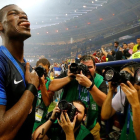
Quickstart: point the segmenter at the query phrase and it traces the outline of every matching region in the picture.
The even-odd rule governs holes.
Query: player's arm
[[[16,135],[18,131],[27,117],[32,106],[33,100],[34,100],[34,96],[32,92],[28,90],[25,90],[23,94],[17,103],[12,107],[8,110],[6,109],[6,105],[0,105],[0,138],[1,140],[8,139],[8,140],[13,139]],[[26,65],[26,71],[25,76],[26,82],[32,84],[37,88],[39,83],[39,80],[37,75],[36,72],[29,73],[30,66],[28,62]],[[4,89],[5,88],[1,89],[0,94],[1,94]],[[1,86],[2,88],[2,85]]]

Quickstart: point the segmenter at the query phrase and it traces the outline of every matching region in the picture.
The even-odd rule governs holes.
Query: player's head
[[[1,9],[0,10],[0,33],[2,37],[2,39],[9,39],[24,40],[31,36],[30,31],[30,24],[28,20],[28,18],[25,12],[20,8],[16,5],[12,4],[6,6]]]

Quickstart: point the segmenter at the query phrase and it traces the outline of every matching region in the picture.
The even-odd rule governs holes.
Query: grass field
[[[52,102],[49,107],[48,112],[51,112],[53,110],[56,105],[56,103],[54,102]]]

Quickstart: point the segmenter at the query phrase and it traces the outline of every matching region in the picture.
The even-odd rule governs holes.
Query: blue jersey
[[[23,94],[25,90],[25,87],[24,82],[21,75],[15,66],[8,57],[4,54],[2,50],[0,48],[0,105],[4,105],[6,106],[6,110],[8,110],[14,106],[19,100]],[[30,113],[21,127],[16,136],[14,139],[15,140],[26,140],[31,139],[31,135],[34,122],[35,118],[35,110],[36,100],[34,100],[32,112]],[[24,73],[25,73],[25,63],[21,63],[16,60],[19,65]]]

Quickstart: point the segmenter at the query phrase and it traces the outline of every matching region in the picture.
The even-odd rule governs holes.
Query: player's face
[[[9,38],[14,38],[12,39],[16,38],[24,40],[31,36],[30,31],[30,21],[29,23],[28,18],[26,14],[22,9],[15,5],[10,5],[12,6],[9,6],[3,9],[3,18],[1,23],[2,23],[3,28],[2,33],[3,31],[5,35],[6,34]]]

